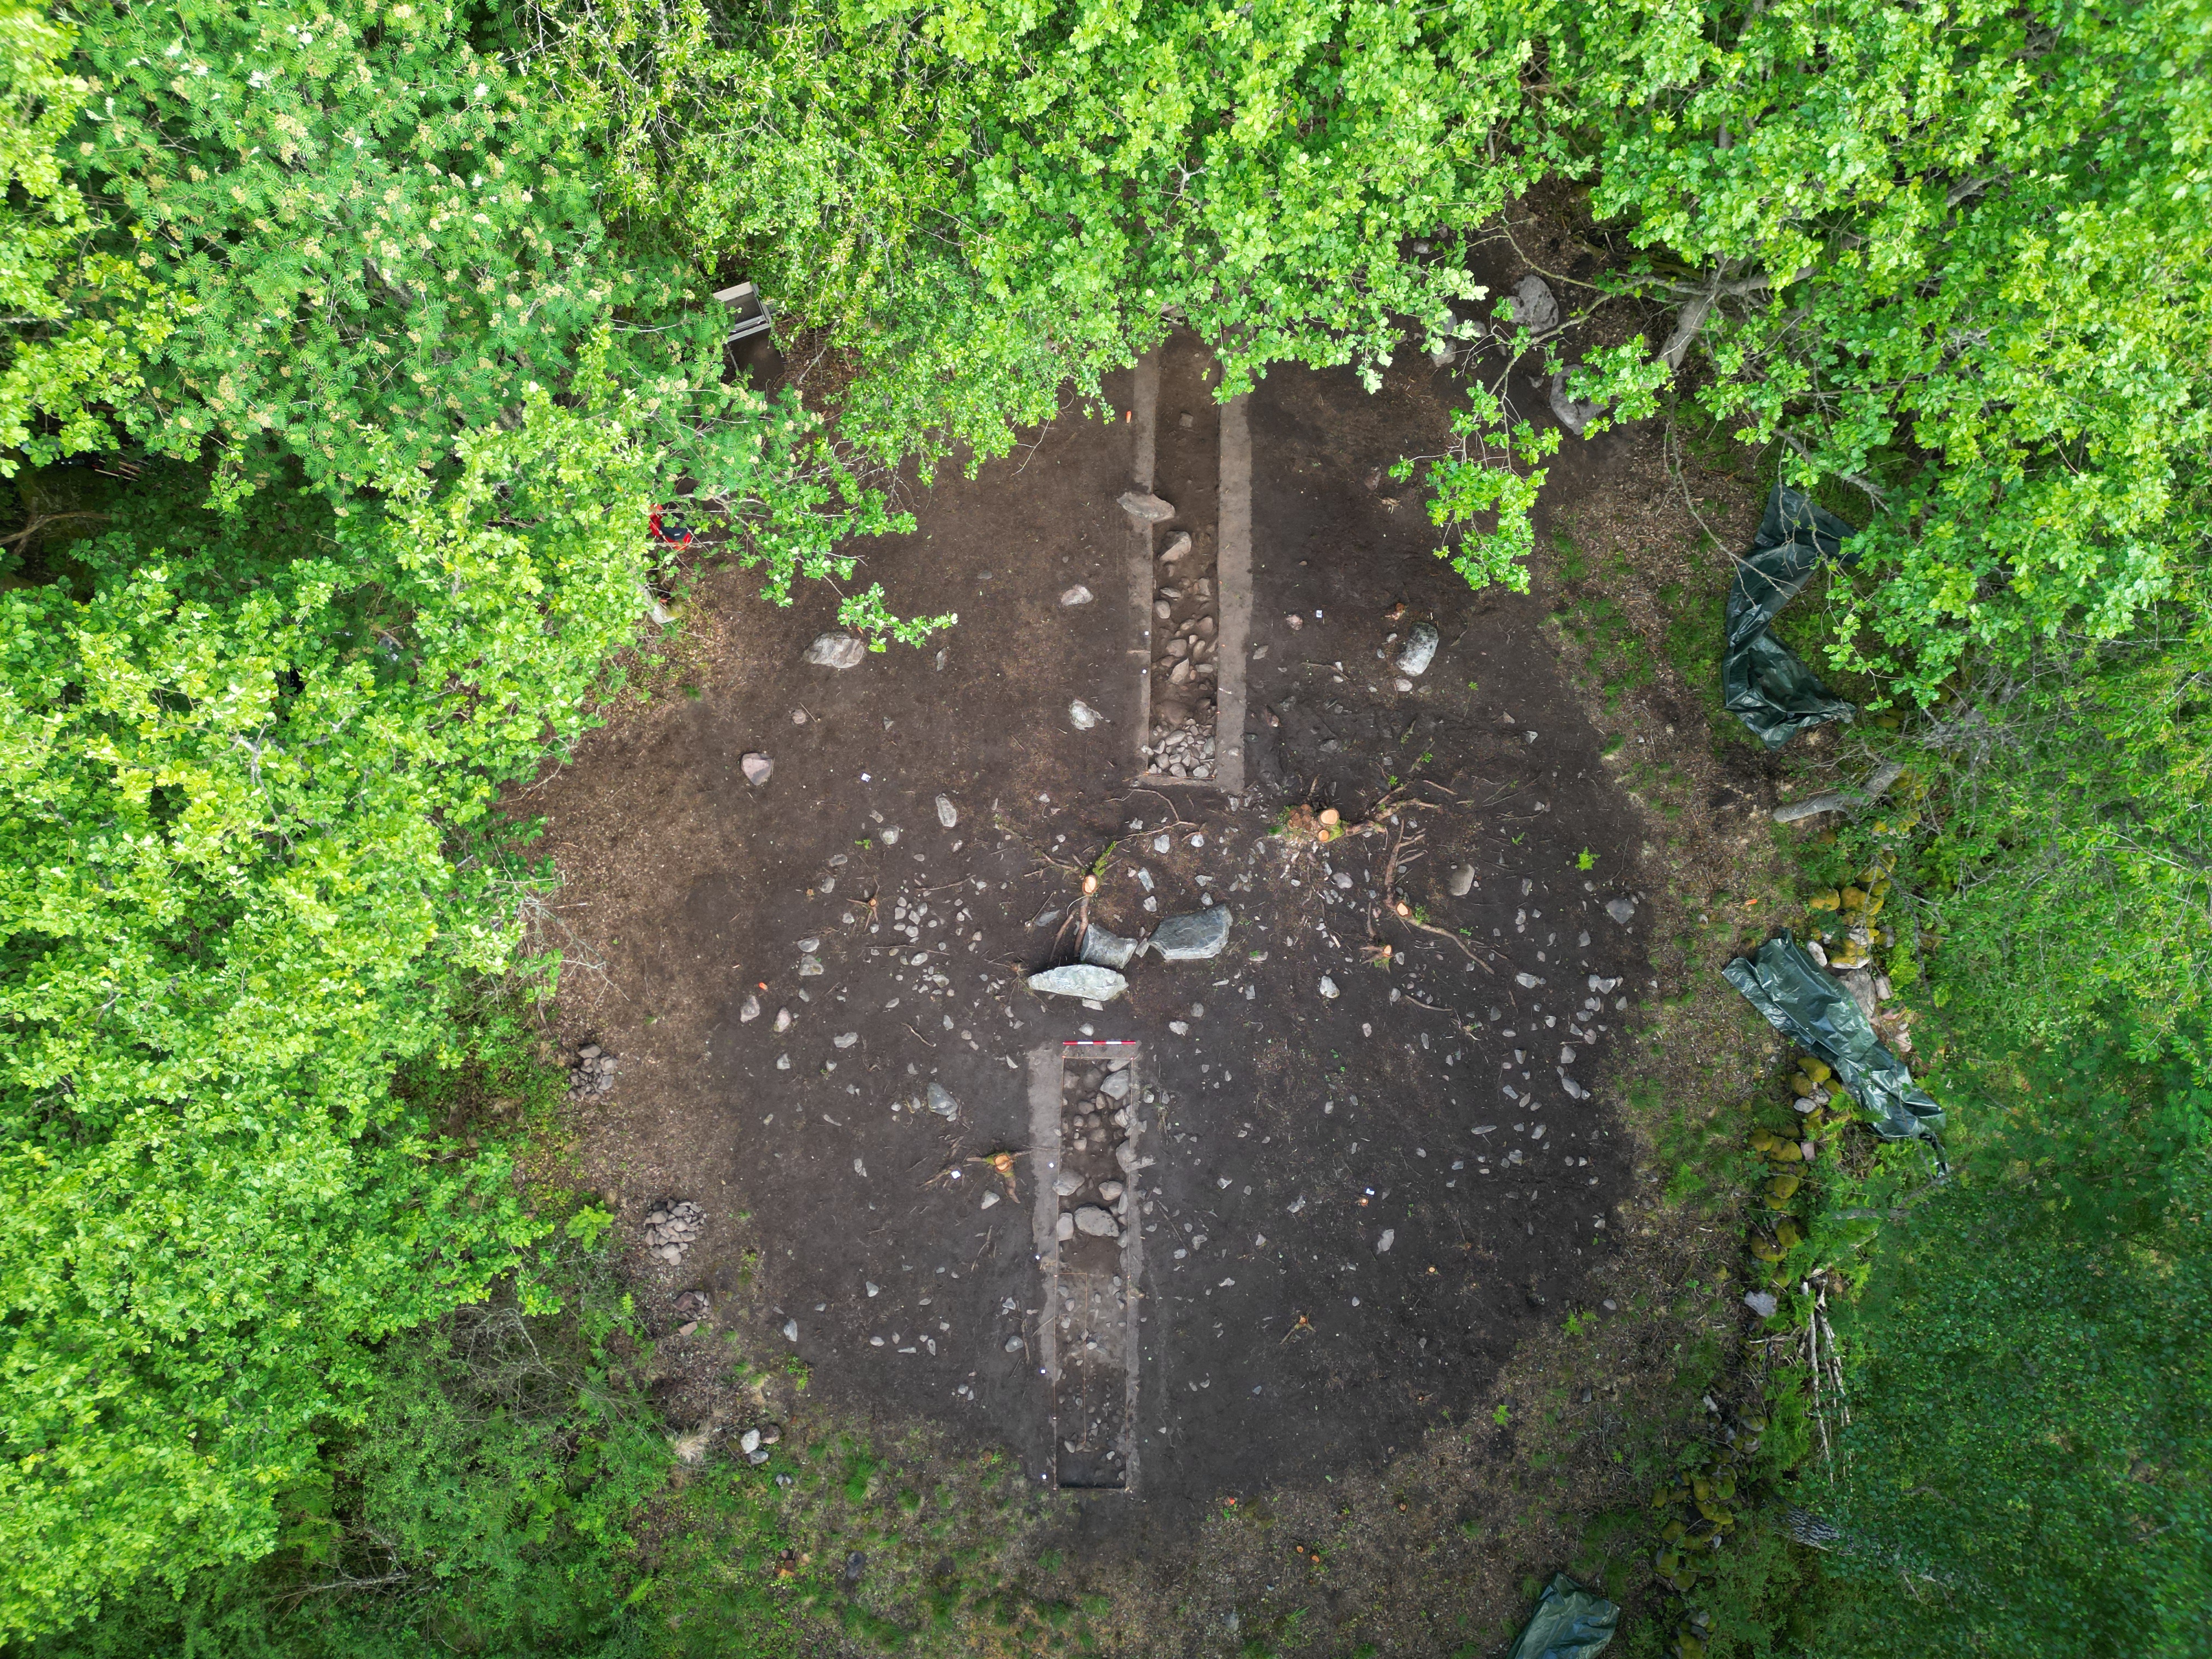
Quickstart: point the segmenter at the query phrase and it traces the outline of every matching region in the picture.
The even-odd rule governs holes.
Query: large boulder
[[[1103,1003],[1122,995],[1127,989],[1127,981],[1121,973],[1088,963],[1078,963],[1054,969],[1030,976],[1026,983],[1031,990],[1040,994],[1066,996]]]
[[[1163,961],[1170,963],[1212,959],[1225,947],[1233,919],[1228,907],[1216,904],[1194,913],[1166,918],[1155,930],[1147,943]]]

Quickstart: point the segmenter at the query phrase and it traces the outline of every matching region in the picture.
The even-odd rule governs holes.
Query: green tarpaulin
[[[1555,1576],[1540,1598],[1534,1613],[1507,1655],[1506,1659],[1589,1659],[1608,1645],[1616,1630],[1620,1607],[1562,1574]]]
[[[1885,1139],[1936,1138],[1944,1122],[1942,1109],[1915,1084],[1907,1067],[1882,1044],[1850,994],[1792,939],[1771,939],[1753,958],[1735,958],[1722,971],[1770,1023],[1804,1049],[1827,1063],[1875,1133]]]
[[[1855,706],[1828,693],[1803,660],[1772,635],[1770,623],[1825,559],[1850,563],[1842,544],[1854,533],[1853,527],[1820,508],[1802,492],[1776,486],[1752,550],[1741,557],[1724,603],[1725,647],[1722,670],[1725,704],[1771,749],[1778,749],[1799,730],[1851,715]]]

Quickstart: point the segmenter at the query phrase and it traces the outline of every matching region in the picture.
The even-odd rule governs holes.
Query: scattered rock
[[[750,1427],[742,1433],[739,1443],[740,1449],[746,1454],[751,1454],[759,1449],[761,1443],[760,1431]]]
[[[1589,990],[1599,994],[1607,994],[1618,988],[1623,981],[1618,977],[1606,977],[1594,974],[1588,976],[1587,984]]]
[[[757,752],[747,752],[740,758],[743,775],[749,784],[757,787],[765,784],[772,775],[774,766],[772,759],[767,754]]]
[[[1173,517],[1176,510],[1171,504],[1151,493],[1131,490],[1123,493],[1118,499],[1119,505],[1133,517],[1143,522],[1156,523],[1164,521]]]
[[[1114,970],[1123,969],[1141,947],[1139,940],[1116,935],[1095,925],[1086,926],[1079,953],[1081,963]]]
[[[825,971],[824,966],[817,957],[809,954],[802,957],[797,969],[799,977],[821,976]]]
[[[1463,865],[1455,868],[1449,878],[1449,891],[1453,897],[1466,897],[1475,882],[1475,868],[1470,865]]]
[[[1025,1345],[1022,1337],[1018,1335],[1008,1336],[1002,1346],[1005,1352],[1011,1354],[1022,1352]]]
[[[1583,1101],[1589,1097],[1588,1091],[1566,1073],[1563,1067],[1555,1067],[1565,1091],[1574,1100]]]
[[[649,1253],[665,1264],[675,1265],[703,1230],[704,1214],[699,1206],[687,1200],[654,1206],[645,1217],[644,1237]]]
[[[773,1030],[778,1035],[788,1030],[796,1021],[787,1007],[779,1007],[773,1023]]]
[[[782,1328],[782,1334],[787,1340],[794,1343],[798,1341],[799,1334],[798,1323],[795,1318],[787,1320]]]
[[[1107,1203],[1114,1203],[1121,1199],[1126,1190],[1123,1183],[1117,1181],[1109,1180],[1100,1182],[1100,1195]]]
[[[1382,1232],[1376,1247],[1376,1254],[1388,1253],[1395,1243],[1395,1229],[1385,1228]]]
[[[1083,1177],[1064,1168],[1055,1177],[1054,1186],[1055,1195],[1062,1199],[1073,1197],[1081,1190],[1085,1183]]]
[[[804,659],[808,664],[841,671],[859,665],[866,654],[866,647],[861,640],[851,635],[833,633],[819,636],[808,648]]]
[[[1174,562],[1190,552],[1193,544],[1188,532],[1179,532],[1159,556],[1164,562]]]
[[[758,1018],[762,1011],[758,997],[749,994],[741,1005],[738,1016],[741,1023],[748,1023]]]
[[[1032,991],[1041,994],[1068,996],[1101,1003],[1116,999],[1127,990],[1127,981],[1121,973],[1089,963],[1080,963],[1058,968],[1030,976],[1026,983]]]
[[[1765,1291],[1753,1291],[1742,1297],[1743,1304],[1761,1319],[1772,1318],[1778,1309],[1778,1299],[1772,1292]]]
[[[1182,723],[1176,725],[1165,719],[1156,727],[1146,751],[1152,757],[1152,771],[1174,776],[1207,780],[1211,775],[1217,750],[1216,740],[1196,719],[1182,718],[1179,710],[1168,711]],[[1182,680],[1170,674],[1170,683],[1187,684],[1190,678],[1190,664],[1180,661],[1176,666]]]
[[[941,826],[948,830],[957,826],[958,820],[958,811],[947,796],[939,793],[935,799],[934,804],[937,815]]]
[[[1066,590],[1060,597],[1059,604],[1064,607],[1072,607],[1088,604],[1093,601],[1094,596],[1086,586],[1077,584]]]
[[[1543,278],[1532,274],[1522,278],[1512,293],[1510,303],[1510,321],[1516,326],[1540,332],[1556,327],[1560,319],[1558,302]]]
[[[1413,626],[1396,653],[1395,664],[1400,672],[1410,676],[1419,676],[1431,664],[1440,642],[1440,635],[1431,623],[1420,622]]]
[[[1537,976],[1524,971],[1516,973],[1515,976],[1515,982],[1522,988],[1533,989],[1541,986],[1545,981]]]
[[[933,1081],[928,1085],[927,1092],[927,1104],[929,1111],[950,1121],[957,1119],[959,1109],[957,1102],[941,1084]]]
[[[1073,1237],[1075,1230],[1074,1218],[1069,1213],[1063,1212],[1057,1217],[1054,1225],[1054,1237],[1060,1242],[1066,1242]]]
[[[1628,926],[1634,919],[1637,906],[1632,899],[1624,896],[1607,900],[1604,907],[1608,916],[1618,924],[1624,927]]]
[[[1319,979],[1318,992],[1323,999],[1334,1000],[1340,996],[1339,988],[1330,976],[1324,975]]]
[[[836,1035],[833,1039],[833,1047],[841,1050],[848,1049],[854,1046],[860,1037],[856,1030]]]
[[[1109,1073],[1101,1085],[1101,1091],[1109,1098],[1117,1101],[1126,1099],[1133,1084],[1133,1075],[1127,1068]]]
[[[1090,731],[1099,724],[1103,717],[1079,698],[1071,701],[1068,711],[1071,724],[1079,731]]]
[[[1109,1211],[1096,1206],[1085,1206],[1072,1212],[1075,1229],[1086,1236],[1102,1237],[1119,1237],[1119,1224]]]
[[[679,1294],[673,1301],[673,1311],[680,1319],[696,1320],[702,1317],[709,1310],[710,1302],[707,1293],[698,1289],[690,1289]]]
[[[1164,962],[1172,963],[1212,959],[1220,954],[1230,934],[1232,917],[1227,906],[1216,904],[1197,913],[1172,916],[1162,921],[1151,935],[1148,946]]]

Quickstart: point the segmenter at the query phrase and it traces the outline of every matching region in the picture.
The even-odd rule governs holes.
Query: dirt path
[[[768,611],[735,580],[706,603],[729,623],[699,696],[607,732],[532,795],[567,884],[562,917],[605,972],[570,972],[560,1000],[563,1032],[617,1056],[617,1086],[587,1111],[581,1155],[636,1230],[658,1203],[694,1200],[705,1229],[678,1265],[637,1256],[648,1319],[672,1331],[677,1292],[705,1291],[712,1310],[675,1349],[665,1405],[676,1423],[715,1421],[721,1331],[753,1355],[797,1354],[825,1407],[1004,1450],[1042,1486],[1080,1463],[1053,1419],[1067,1364],[1044,1354],[1053,1248],[1032,1078],[1064,1042],[1129,1042],[1141,1059],[1127,1216],[1141,1246],[1127,1464],[1130,1488],[1085,1499],[1075,1534],[1101,1561],[1173,1560],[1223,1494],[1305,1492],[1386,1462],[1483,1401],[1520,1339],[1596,1300],[1590,1277],[1613,1249],[1633,1152],[1587,1091],[1648,981],[1640,836],[1527,596],[1471,592],[1433,552],[1435,532],[1383,470],[1442,443],[1449,383],[1421,363],[1368,395],[1351,375],[1278,370],[1232,415],[1249,452],[1249,624],[1241,651],[1243,793],[1139,779],[1152,649],[1132,581],[1131,522],[1115,501],[1136,474],[1138,422],[1063,422],[1014,456],[916,499],[917,531],[868,548],[868,568],[908,609],[962,613],[941,648],[878,655],[844,672],[804,663],[829,603]],[[1091,920],[1127,937],[1214,902],[1234,915],[1228,949],[1212,962],[1131,963],[1129,996],[1098,1009],[1030,994],[1023,976],[1075,957],[1066,913],[1110,843]],[[1153,486],[1218,580],[1224,425],[1193,341],[1160,354]],[[1356,824],[1395,786],[1434,805],[1327,846],[1270,833],[1290,806],[1335,807]],[[1416,678],[1389,660],[1419,622],[1439,630],[1435,660]],[[739,767],[749,750],[773,757],[773,777],[750,787]],[[979,1158],[1016,1153],[1012,1189]],[[1078,732],[1068,708],[1078,698],[1103,718]]]

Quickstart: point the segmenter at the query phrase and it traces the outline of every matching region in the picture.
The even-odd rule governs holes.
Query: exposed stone
[[[856,666],[866,657],[866,647],[861,640],[851,635],[834,633],[819,636],[807,649],[804,659],[808,664],[842,671]]]
[[[1559,306],[1550,289],[1541,277],[1532,274],[1522,278],[1511,295],[1510,321],[1516,326],[1540,332],[1556,327],[1559,319]]]
[[[740,758],[743,775],[749,784],[757,787],[766,783],[773,774],[774,762],[767,754],[757,752],[747,752]]]
[[[927,1090],[927,1103],[929,1111],[950,1121],[957,1118],[959,1109],[957,1102],[941,1084],[932,1080]]]
[[[948,830],[957,826],[958,820],[958,812],[952,802],[945,794],[939,794],[934,800],[935,810],[941,826]]]
[[[1086,1236],[1102,1237],[1119,1237],[1119,1224],[1109,1211],[1096,1206],[1085,1206],[1073,1212],[1074,1229]]]
[[[1109,1098],[1117,1101],[1126,1099],[1132,1086],[1133,1074],[1126,1067],[1109,1073],[1101,1085],[1101,1091]]]
[[[1086,963],[1057,968],[1030,976],[1026,984],[1036,994],[1072,997],[1103,1004],[1125,994],[1128,981],[1120,973]]]
[[[1086,927],[1079,952],[1080,962],[1095,966],[1116,970],[1124,969],[1141,947],[1140,941],[1115,934],[1093,924]]]
[[[1154,523],[1161,522],[1174,517],[1176,510],[1171,504],[1151,493],[1133,490],[1123,493],[1118,499],[1119,505],[1133,517],[1143,522]]]
[[[1070,702],[1068,712],[1071,723],[1078,731],[1087,731],[1095,728],[1103,717],[1079,697]]]
[[[1440,635],[1431,623],[1422,622],[1413,625],[1401,645],[1395,659],[1395,665],[1402,674],[1419,677],[1431,664],[1440,642]]]
[[[738,1016],[741,1023],[748,1023],[758,1018],[762,1011],[758,996],[749,994],[741,1005]]]
[[[1755,1291],[1747,1293],[1742,1297],[1743,1304],[1761,1319],[1771,1318],[1776,1313],[1778,1304],[1776,1296],[1769,1291]]]
[[[1079,583],[1066,590],[1060,597],[1059,604],[1064,607],[1073,607],[1091,603],[1095,596],[1088,587]]]
[[[1159,556],[1163,562],[1173,563],[1190,552],[1193,544],[1188,532],[1179,532]]]
[[[1636,905],[1633,900],[1626,896],[1618,896],[1606,901],[1605,908],[1609,917],[1620,926],[1626,927],[1633,921],[1636,912]]]
[[[1063,1199],[1073,1196],[1081,1190],[1085,1183],[1083,1177],[1070,1170],[1063,1170],[1055,1176],[1054,1186],[1055,1195]]]
[[[1878,1010],[1880,1000],[1872,973],[1863,967],[1841,971],[1836,976],[1857,1006],[1863,1016],[1871,1022]]]
[[[1319,994],[1325,999],[1334,1000],[1340,994],[1338,986],[1330,976],[1324,975],[1320,979],[1318,988]]]
[[[1073,1238],[1075,1231],[1075,1224],[1073,1215],[1063,1212],[1057,1217],[1054,1226],[1054,1237],[1058,1241],[1066,1242]]]
[[[1233,918],[1226,905],[1213,905],[1199,912],[1170,917],[1161,922],[1150,937],[1149,945],[1163,961],[1171,963],[1212,959],[1220,954],[1229,936]]]
[[[1449,891],[1453,897],[1466,897],[1475,882],[1475,868],[1470,865],[1463,865],[1454,869],[1449,878]]]
[[[1527,972],[1523,971],[1516,973],[1515,982],[1523,989],[1534,989],[1545,982],[1541,978]]]

